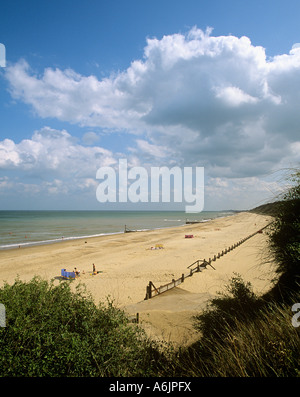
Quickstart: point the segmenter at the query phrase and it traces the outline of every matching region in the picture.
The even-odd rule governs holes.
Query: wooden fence
[[[221,257],[234,249],[255,235],[262,232],[265,228],[271,225],[272,222],[267,225],[259,230],[244,238],[239,241],[233,245],[220,252],[207,260],[203,259],[199,259],[187,267],[190,270],[186,273],[182,273],[181,277],[177,279],[172,279],[171,282],[156,288],[152,281],[150,281],[146,288],[146,295],[144,299],[145,300],[151,299],[153,297],[174,288],[183,283],[185,278],[190,277],[195,273],[203,271],[207,266],[211,266],[215,270],[212,263]]]

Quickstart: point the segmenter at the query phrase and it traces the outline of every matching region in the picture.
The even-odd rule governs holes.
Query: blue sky
[[[106,209],[96,198],[96,170],[102,166],[116,167],[120,158],[126,158],[131,166],[201,167],[205,167],[205,210],[251,208],[273,198],[281,188],[283,169],[299,166],[299,114],[300,53],[299,0],[248,1],[142,0],[96,0],[33,0],[21,1],[11,0],[0,2],[0,42],[6,47],[6,67],[0,70],[0,209]]]

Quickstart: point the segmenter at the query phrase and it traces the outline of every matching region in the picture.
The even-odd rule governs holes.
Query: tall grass
[[[173,361],[172,371],[174,375],[194,377],[243,377],[300,376],[299,350],[300,346],[300,330],[292,325],[291,319],[293,314],[290,305],[270,304],[260,310],[252,321],[246,322],[232,318],[232,324],[224,323],[218,338],[204,337],[200,338],[198,342],[191,347],[181,352]],[[293,298],[300,300],[300,293]]]

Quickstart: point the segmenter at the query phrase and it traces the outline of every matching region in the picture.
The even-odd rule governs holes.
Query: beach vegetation
[[[19,377],[57,377],[126,376],[151,375],[154,362],[159,361],[159,349],[147,338],[142,330],[134,324],[130,324],[123,311],[119,310],[109,300],[96,306],[92,299],[86,292],[84,286],[80,285],[72,293],[69,283],[61,282],[58,286],[36,277],[28,282],[23,282],[17,279],[12,285],[6,284],[0,289],[0,302],[6,307],[6,327],[0,328],[0,376]]]
[[[284,301],[288,300],[290,296],[293,296],[293,292],[298,291],[300,286],[300,171],[298,170],[293,172],[289,179],[290,185],[289,189],[281,195],[276,215],[269,234],[270,248],[275,258],[276,264],[276,268],[279,278],[274,288],[269,295],[278,301]]]
[[[174,359],[172,364],[173,376],[204,377],[300,377],[299,353],[300,345],[300,328],[293,327],[291,305],[274,303],[267,304],[257,312],[254,318],[245,322],[240,319],[232,319],[232,324],[224,323],[221,331],[219,337],[211,337],[203,335],[195,344],[185,349]],[[300,293],[294,295],[294,299],[300,301]]]
[[[249,282],[245,283],[239,274],[235,273],[226,287],[225,285],[225,292],[219,292],[217,298],[213,298],[208,304],[207,309],[203,311],[200,315],[195,316],[195,328],[206,338],[217,339],[221,338],[222,339],[226,336],[228,327],[232,329],[235,327],[237,320],[245,323],[252,320],[256,315],[263,302],[255,295]]]

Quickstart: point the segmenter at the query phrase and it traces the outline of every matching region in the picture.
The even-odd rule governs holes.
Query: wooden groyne
[[[217,254],[207,260],[205,259],[200,259],[191,264],[187,267],[189,270],[188,272],[184,273],[177,279],[172,279],[172,281],[159,287],[155,287],[152,281],[150,281],[146,288],[146,295],[144,299],[145,300],[151,299],[155,296],[165,292],[176,287],[184,282],[185,278],[190,277],[197,272],[201,272],[209,266],[216,270],[212,264],[215,261],[231,251],[236,248],[255,235],[262,232],[265,228],[271,225],[272,222],[269,224],[239,241],[231,246],[223,250]]]
[[[124,229],[124,233],[136,232],[138,230],[134,230],[128,229],[126,225],[125,225]]]

